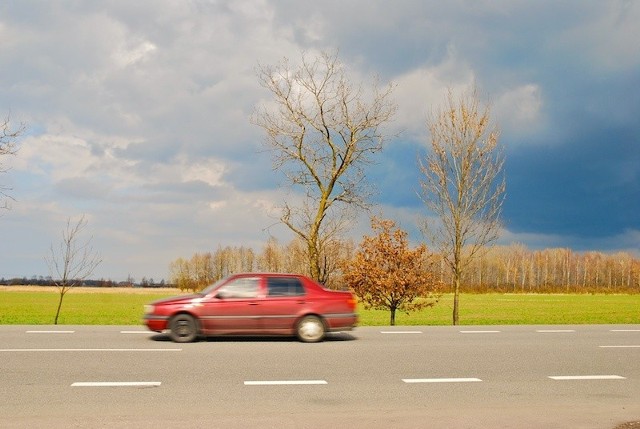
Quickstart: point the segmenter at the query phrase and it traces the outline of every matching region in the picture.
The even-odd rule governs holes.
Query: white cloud
[[[561,46],[584,58],[588,63],[589,67],[604,72],[610,72],[616,70],[630,70],[640,65],[640,45],[637,41],[638,37],[638,22],[640,22],[640,2],[629,0],[618,0],[606,2],[597,2],[586,6],[586,19],[575,22],[572,27],[567,30],[557,42]]]
[[[448,54],[441,63],[434,66],[425,66],[410,70],[406,73],[395,78],[397,87],[394,93],[398,104],[398,110],[393,126],[400,130],[404,130],[409,137],[421,141],[425,141],[427,133],[427,118],[430,113],[444,102],[448,87],[457,93],[468,89],[474,85],[475,75],[469,64],[459,57],[454,46],[449,44]]]
[[[17,170],[34,172],[51,177],[55,181],[83,175],[87,168],[95,162],[95,158],[91,153],[91,149],[82,138],[71,135],[44,135],[37,137],[31,137],[22,141],[18,159],[14,165]]]
[[[182,159],[180,163],[180,168],[182,171],[182,181],[202,181],[211,186],[219,186],[224,184],[223,179],[226,168],[224,164],[214,160],[190,162],[184,159]]]
[[[131,65],[144,59],[158,49],[152,42],[144,41],[130,48],[126,46],[122,47],[117,51],[112,54],[112,57],[118,66],[123,67]]]
[[[543,110],[544,104],[540,87],[535,84],[524,84],[514,88],[510,89],[499,95],[497,100],[494,105],[494,118],[500,129],[506,132],[513,137],[517,137],[526,136],[531,133],[542,129],[544,125],[544,119]]]

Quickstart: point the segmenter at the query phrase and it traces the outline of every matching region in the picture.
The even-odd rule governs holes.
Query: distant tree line
[[[483,292],[564,293],[640,293],[640,259],[627,252],[618,252],[610,254],[595,251],[577,252],[567,248],[555,248],[532,251],[522,244],[514,244],[507,246],[497,246],[490,249],[484,256],[473,262],[463,279],[465,291]],[[442,269],[442,274],[446,279],[447,271]]]
[[[532,250],[520,243],[506,246],[494,246],[472,263],[462,279],[461,290],[467,293],[640,293],[640,259],[627,252],[606,253],[597,251],[577,252],[567,248]],[[138,281],[130,277],[124,281],[115,281],[108,279],[87,279],[81,284],[85,287],[132,287],[154,288],[175,287],[185,290],[197,291],[207,285],[233,273],[261,271],[272,272],[287,272],[309,275],[305,244],[298,238],[286,244],[271,238],[259,252],[244,246],[233,246],[219,247],[214,252],[196,253],[189,258],[179,258],[170,263],[170,275],[168,281],[144,277]],[[330,288],[339,289],[345,286],[340,263],[355,257],[356,245],[350,240],[332,242],[321,259],[330,279],[324,284]],[[0,278],[0,286],[22,285],[55,286],[54,282],[50,276],[31,276],[33,277]],[[450,292],[450,272],[437,252],[434,256],[437,262],[432,266],[434,273],[444,286],[443,292]]]
[[[461,291],[469,293],[640,293],[640,259],[626,252],[609,254],[601,252],[576,252],[566,248],[531,250],[520,243],[507,246],[496,246],[489,249],[470,264],[462,278]],[[172,262],[170,268],[170,283],[184,290],[197,290],[232,273],[249,271],[288,272],[309,275],[305,244],[298,238],[286,244],[271,238],[259,252],[247,247],[219,247],[215,252],[195,253],[190,259],[180,258]],[[357,246],[350,240],[333,242],[321,259],[329,278],[325,285],[330,288],[341,288],[345,286],[341,265],[344,261],[354,258]],[[433,253],[436,262],[432,267],[434,274],[444,286],[443,292],[451,292],[451,273],[441,255]]]
[[[212,283],[233,273],[262,271],[267,272],[282,272],[302,274],[311,277],[310,267],[308,263],[308,247],[302,238],[296,238],[284,245],[272,238],[267,241],[261,251],[257,252],[250,248],[242,246],[238,247],[227,246],[219,247],[215,252],[196,253],[189,258],[179,258],[170,264],[170,283],[183,290],[199,290]],[[344,260],[350,258],[356,248],[352,241],[343,241],[333,240],[325,244],[319,258],[322,269],[328,279],[323,283],[330,288],[341,288],[341,273],[338,265]]]
[[[112,280],[98,279],[88,279],[78,282],[78,286],[85,287],[111,288],[116,287],[132,287],[156,288],[173,287],[166,283],[164,279],[157,282],[152,278],[143,277],[139,282],[130,277],[125,281],[121,281],[117,282]],[[23,277],[16,277],[8,279],[0,278],[0,285],[5,286],[30,285],[37,286],[56,286],[56,281],[50,276],[32,276],[31,278]]]

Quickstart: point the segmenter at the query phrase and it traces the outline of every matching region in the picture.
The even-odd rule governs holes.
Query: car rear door
[[[265,333],[281,334],[294,332],[295,324],[299,316],[303,313],[307,303],[307,295],[304,287],[300,279],[292,276],[268,276],[266,279],[266,295],[259,311],[262,317],[262,328]]]

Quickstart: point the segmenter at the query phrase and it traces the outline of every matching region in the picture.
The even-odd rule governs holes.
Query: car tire
[[[193,342],[198,337],[198,325],[196,320],[191,315],[185,314],[179,314],[171,318],[169,325],[170,330],[169,335],[172,341],[179,343]]]
[[[300,341],[308,343],[313,343],[322,341],[325,335],[325,326],[322,320],[316,316],[310,315],[302,318],[297,324],[296,331],[297,336]]]

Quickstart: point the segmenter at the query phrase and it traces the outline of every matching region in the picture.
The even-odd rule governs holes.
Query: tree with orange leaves
[[[395,325],[395,311],[411,312],[435,305],[440,297],[439,289],[440,285],[434,274],[433,260],[424,243],[411,251],[408,244],[407,233],[397,227],[392,220],[381,220],[374,217],[371,222],[372,229],[377,232],[377,236],[365,236],[359,248],[352,259],[344,263],[344,280],[367,309],[390,310],[390,325]]]

